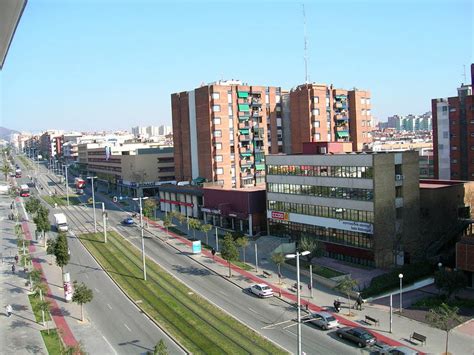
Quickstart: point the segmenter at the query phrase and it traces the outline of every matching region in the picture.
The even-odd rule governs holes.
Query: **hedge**
[[[410,264],[394,269],[388,273],[377,276],[372,279],[370,285],[361,292],[363,298],[366,298],[382,294],[389,291],[398,289],[400,282],[398,274],[403,273],[403,285],[407,286],[414,283],[419,280],[434,274],[434,266],[427,262],[420,262],[418,263]]]

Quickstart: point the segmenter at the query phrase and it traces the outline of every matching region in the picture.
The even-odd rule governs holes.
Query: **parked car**
[[[268,285],[264,284],[255,284],[250,287],[251,292],[258,296],[263,298],[268,297],[272,297],[273,295],[273,290]]]
[[[375,354],[378,355],[417,355],[420,353],[415,350],[405,346],[399,346],[391,347],[393,346],[384,345],[381,349],[376,351]]]
[[[122,220],[122,224],[125,225],[133,225],[134,223],[134,221],[132,217],[126,217],[126,218]]]
[[[337,328],[339,324],[337,320],[332,314],[325,312],[316,312],[309,315],[309,320],[306,322],[317,326],[325,330],[331,329],[333,328]]]
[[[364,347],[374,345],[377,339],[370,333],[364,329],[360,328],[345,327],[337,330],[336,334],[342,339],[345,339],[355,343],[361,348]]]

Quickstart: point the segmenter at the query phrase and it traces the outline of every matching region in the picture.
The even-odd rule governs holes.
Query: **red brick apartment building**
[[[221,81],[200,87],[194,90],[171,94],[176,180],[190,180],[202,178],[226,188],[239,188],[264,184],[265,165],[264,160],[265,154],[283,152],[282,112],[281,101],[281,87],[254,86],[235,81]]]
[[[432,99],[434,164],[434,174],[435,178],[443,179],[464,180],[474,180],[474,97],[472,92],[472,88],[474,81],[474,64],[471,64],[471,85],[462,85],[458,90],[458,95],[454,97],[434,99]]]
[[[371,142],[372,121],[371,110],[371,98],[370,91],[335,89],[332,85],[328,86],[324,84],[304,84],[298,86],[289,93],[291,132],[291,154],[303,153],[303,142],[317,142],[321,141],[334,142],[352,142],[352,151],[360,151],[364,148],[364,144]]]

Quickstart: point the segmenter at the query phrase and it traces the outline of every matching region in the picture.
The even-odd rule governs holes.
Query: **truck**
[[[67,218],[66,217],[64,213],[57,213],[59,214],[54,214],[55,221],[55,225],[58,232],[67,232],[68,230]]]
[[[20,168],[18,168],[15,170],[15,174],[16,178],[21,178],[22,174],[22,172]]]

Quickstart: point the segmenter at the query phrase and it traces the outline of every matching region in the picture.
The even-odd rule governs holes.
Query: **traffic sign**
[[[89,198],[88,201],[89,204],[92,204],[93,203],[93,199],[91,198]]]
[[[113,202],[117,202],[118,200],[117,196],[114,196],[113,198]]]

